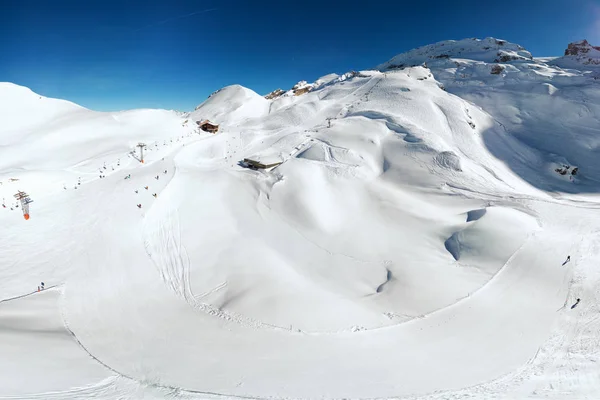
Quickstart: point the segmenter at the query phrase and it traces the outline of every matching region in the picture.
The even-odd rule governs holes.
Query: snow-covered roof
[[[199,125],[208,124],[215,126],[219,126],[219,124],[213,122],[207,119],[198,121],[197,122]]]
[[[281,163],[284,161],[283,157],[279,154],[255,154],[253,155],[245,158],[249,160],[255,161],[262,164],[266,165],[270,165],[274,164]]]

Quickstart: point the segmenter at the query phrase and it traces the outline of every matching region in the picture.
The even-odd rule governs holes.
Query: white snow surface
[[[485,398],[578,399],[598,397],[600,392],[598,303],[600,299],[600,196],[598,144],[600,99],[597,80],[584,69],[565,69],[531,57],[522,47],[491,38],[440,43],[400,55],[376,70],[322,77],[308,94],[267,100],[248,89],[233,85],[215,93],[189,115],[154,109],[100,114],[60,100],[44,98],[16,85],[0,83],[0,194],[5,206],[0,211],[0,399],[225,398],[337,399],[348,398],[446,399]],[[284,161],[271,171],[244,169],[239,162],[245,158]],[[12,196],[20,189],[31,195],[30,219],[26,221]],[[199,131],[194,121],[207,118],[221,124],[217,135]],[[143,164],[131,153],[139,142],[146,143]],[[492,58],[501,49],[517,58],[503,63]],[[490,73],[495,63],[504,67],[499,75]],[[48,288],[37,293],[41,280]]]

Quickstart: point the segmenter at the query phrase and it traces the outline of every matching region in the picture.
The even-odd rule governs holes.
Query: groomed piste
[[[113,113],[98,113],[62,100],[46,98],[18,85],[0,83],[0,271],[0,399],[169,398],[335,399],[594,398],[600,391],[599,353],[600,244],[600,82],[594,48],[584,41],[572,45],[591,49],[586,56],[537,59],[519,45],[489,38],[441,42],[402,54],[370,70],[327,75],[313,83],[301,82],[289,91],[280,90],[265,97],[238,85],[224,87],[190,113],[157,110],[136,110]],[[31,197],[27,221],[15,194],[21,191]],[[219,125],[216,133],[202,131],[196,123],[207,119]]]

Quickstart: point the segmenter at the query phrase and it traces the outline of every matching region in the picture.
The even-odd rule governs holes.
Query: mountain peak
[[[600,47],[591,46],[588,41],[584,39],[576,42],[570,43],[565,51],[565,56],[576,56],[589,53],[591,51],[600,51]]]
[[[563,57],[560,57],[552,61],[551,64],[564,68],[583,69],[596,69],[600,67],[600,47],[592,46],[586,39],[574,42],[573,42],[568,45]]]
[[[504,40],[489,37],[484,39],[473,38],[458,40],[448,40],[420,47],[398,55],[394,57],[386,63],[379,65],[376,69],[390,69],[421,65],[424,63],[430,63],[445,62],[449,59],[468,59],[490,63],[507,62],[521,60],[532,60],[531,53],[526,50],[521,46]]]

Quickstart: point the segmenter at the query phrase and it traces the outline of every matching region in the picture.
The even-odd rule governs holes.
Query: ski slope
[[[325,76],[312,84],[301,82],[307,93],[286,92],[270,100],[238,85],[222,88],[189,114],[154,109],[102,114],[4,82],[0,88],[0,193],[5,205],[0,212],[0,355],[0,398],[80,399],[89,398],[296,398],[366,398],[440,399],[489,398],[594,398],[600,391],[598,330],[600,187],[597,136],[600,102],[594,64],[572,55],[540,60],[516,44],[489,38],[442,42],[404,53],[372,70]],[[283,161],[271,170],[249,170],[238,164],[245,158]],[[13,197],[19,189],[31,195],[30,219],[26,222]],[[217,135],[199,131],[194,121],[209,119],[221,125]],[[144,164],[134,147],[145,142]],[[48,288],[37,293],[41,280]]]

